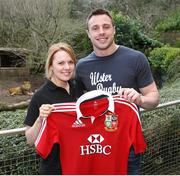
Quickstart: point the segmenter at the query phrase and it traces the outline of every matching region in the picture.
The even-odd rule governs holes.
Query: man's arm
[[[141,100],[139,106],[143,108],[144,109],[152,109],[156,107],[157,106],[158,106],[160,100],[160,96],[155,83],[154,81],[153,83],[143,88],[140,88],[141,95],[142,93]]]
[[[141,88],[140,89],[140,93],[135,90],[136,89],[130,88],[122,88],[119,93],[121,97],[131,102],[136,104],[142,108],[145,109],[152,109],[156,107],[159,103],[160,99],[159,93],[156,85],[155,82],[154,82],[149,85],[145,87]]]

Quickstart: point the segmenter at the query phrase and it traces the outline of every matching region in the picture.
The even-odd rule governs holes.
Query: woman
[[[68,44],[64,43],[58,43],[52,45],[49,49],[45,68],[47,81],[45,83],[33,96],[28,109],[27,115],[25,119],[24,123],[27,127],[25,133],[28,145],[32,146],[36,140],[42,124],[43,118],[47,118],[51,111],[54,103],[60,103],[76,101],[76,100],[82,93],[75,83],[72,79],[74,75],[76,61],[76,57],[72,48]],[[40,174],[47,175],[57,175],[61,174],[61,171],[59,155],[59,145],[55,144],[53,147],[51,152],[47,159],[42,159],[40,167]]]

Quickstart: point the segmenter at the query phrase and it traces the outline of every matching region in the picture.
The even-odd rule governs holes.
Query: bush
[[[176,57],[172,62],[173,63],[170,63],[169,67],[168,65],[167,74],[168,80],[172,81],[172,82],[178,79],[179,77],[180,79],[180,56]]]
[[[180,11],[178,11],[180,10],[176,11],[167,17],[167,18],[160,22],[158,24],[155,28],[156,31],[161,32],[175,31],[179,31],[180,29]]]
[[[156,40],[150,38],[143,33],[143,28],[142,24],[138,21],[130,19],[128,16],[124,16],[120,13],[118,13],[112,12],[112,16],[114,20],[114,22],[116,29],[116,40],[117,44],[121,44],[135,49],[140,50],[146,54],[148,54],[147,51],[152,50],[152,49],[157,47],[161,47],[163,44]]]
[[[84,57],[94,50],[92,49],[92,45],[88,37],[85,29],[80,29],[76,30],[73,34],[68,34],[68,43],[72,43],[70,44],[72,45],[75,52],[78,58],[80,58]]]
[[[176,76],[172,74],[174,73],[175,74],[180,71],[178,70],[174,72],[172,70],[174,66],[174,64],[178,63],[178,60],[177,58],[180,56],[180,48],[176,48],[165,46],[166,47],[157,48],[150,52],[150,56],[149,56],[152,67],[152,69],[154,73],[155,79],[159,79],[155,81],[157,81],[160,85],[160,82],[163,82],[169,79],[169,76],[174,77],[172,76]],[[177,61],[175,61],[176,59],[177,59]]]
[[[27,110],[21,109],[13,111],[4,111],[0,112],[0,129],[2,130],[6,130],[10,129],[19,128],[24,126],[23,123],[25,117],[26,111]]]
[[[161,103],[163,103],[176,100],[180,97],[180,78],[175,81],[171,83],[172,82],[167,82],[160,91],[161,99]]]

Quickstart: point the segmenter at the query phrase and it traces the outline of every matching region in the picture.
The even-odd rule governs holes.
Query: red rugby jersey
[[[55,104],[55,108],[45,122],[44,122],[35,144],[37,153],[46,158],[50,152],[54,143],[58,143],[60,146],[60,157],[62,169],[62,174],[82,174],[86,175],[97,174],[127,174],[127,167],[129,154],[131,145],[133,145],[136,154],[145,152],[146,144],[144,138],[137,108],[134,104],[128,102],[116,96],[105,98],[91,100],[84,102],[83,101],[104,93],[96,90],[87,93],[78,99],[77,103],[65,103]]]

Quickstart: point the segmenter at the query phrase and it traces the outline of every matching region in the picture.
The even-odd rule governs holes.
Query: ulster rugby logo
[[[106,115],[106,118],[104,124],[105,122],[105,130],[108,131],[112,132],[116,130],[117,130],[118,126],[118,119],[117,115],[113,114],[115,113],[108,112],[110,113]]]

